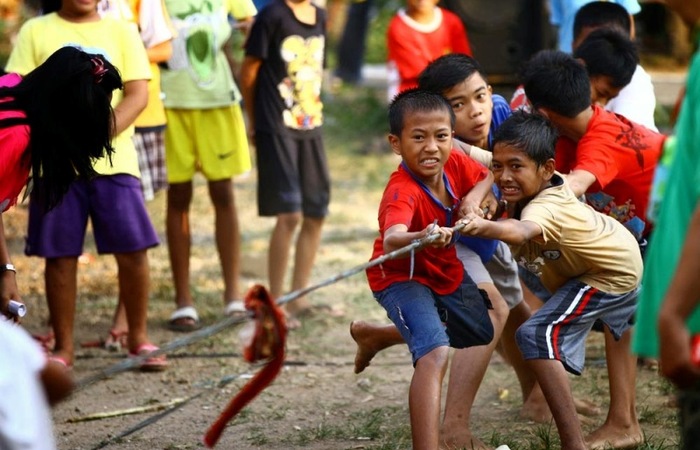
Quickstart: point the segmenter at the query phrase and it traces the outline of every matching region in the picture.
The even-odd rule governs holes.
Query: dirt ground
[[[278,379],[229,425],[217,447],[224,449],[410,449],[407,395],[412,369],[406,347],[394,347],[378,355],[368,370],[356,376],[352,369],[355,347],[348,331],[350,321],[357,318],[385,323],[384,313],[372,300],[363,274],[358,274],[311,293],[311,303],[331,305],[335,314],[317,314],[289,334],[286,364]],[[170,369],[158,374],[123,372],[83,388],[54,410],[55,432],[60,450],[94,449],[202,449],[201,437],[227,403],[257,369],[241,359],[238,326],[169,354]],[[384,180],[397,161],[385,152],[359,156],[331,150],[331,170],[334,183],[332,204],[312,282],[316,283],[367,261],[376,232],[376,210]],[[490,444],[509,444],[513,450],[557,448],[555,427],[550,424],[535,424],[519,418],[520,392],[512,369],[495,357],[479,392],[471,423],[476,434]],[[90,238],[79,268],[79,296],[76,329],[76,342],[93,340],[107,334],[117,292],[114,260],[108,256],[97,256]],[[221,282],[213,238],[213,219],[204,181],[197,181],[193,214],[192,284],[203,325],[211,325],[222,318]],[[30,331],[41,333],[48,316],[43,293],[43,262],[22,255],[27,209],[21,206],[3,216],[18,273],[18,281],[29,311],[24,324]],[[638,376],[638,411],[648,442],[644,448],[674,448],[677,438],[671,388],[651,370],[641,369]],[[255,176],[251,175],[236,181],[236,193],[243,237],[243,272],[245,284],[266,283],[266,248],[272,220],[257,218],[255,203]],[[152,340],[161,345],[184,336],[167,330],[165,325],[174,305],[163,225],[164,197],[162,193],[148,207],[164,244],[151,251],[152,283],[149,325]],[[587,368],[583,376],[571,379],[576,395],[599,404],[604,412],[607,404],[607,379],[600,335],[590,337]],[[78,347],[74,375],[79,382],[126,357],[124,353]],[[91,414],[121,412],[129,408],[156,407],[184,400],[180,408],[89,420]],[[588,432],[604,420],[603,416],[582,419]]]

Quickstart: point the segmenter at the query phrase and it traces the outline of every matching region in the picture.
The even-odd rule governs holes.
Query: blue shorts
[[[258,174],[258,210],[260,216],[275,216],[279,214],[301,212],[307,217],[322,218],[327,215],[330,198],[330,177],[323,142],[320,135],[304,138],[260,132],[256,132],[256,158]]]
[[[570,280],[549,297],[545,296],[546,291],[536,276],[521,269],[521,280],[545,303],[516,331],[516,342],[525,360],[538,359],[560,360],[568,372],[578,375],[582,373],[585,360],[585,341],[595,322],[599,320],[610,329],[615,339],[620,339],[623,333],[631,327],[636,310],[639,287],[625,294],[612,294],[604,292],[577,280]]]
[[[439,295],[423,284],[414,281],[398,282],[379,292],[374,292],[374,296],[381,305],[387,311],[387,315],[397,327],[411,351],[414,366],[419,359],[434,349],[443,346],[450,346],[454,348],[463,348],[490,343],[493,338],[493,326],[487,310],[492,308],[488,297],[484,292],[479,290],[468,275],[464,274],[463,282],[455,291],[447,295]]]
[[[80,180],[73,183],[59,205],[45,214],[42,202],[33,195],[30,201],[28,235],[25,250],[26,255],[48,258],[69,257],[77,257],[82,253],[88,217],[92,220],[93,232],[97,249],[100,254],[113,253],[128,253],[142,250],[158,245],[158,237],[147,213],[139,179],[130,175],[119,174],[107,176],[99,176],[89,181]]]

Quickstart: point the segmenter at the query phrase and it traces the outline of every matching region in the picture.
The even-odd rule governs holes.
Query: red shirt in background
[[[418,76],[430,62],[445,54],[456,53],[461,53],[472,56],[472,52],[464,25],[457,15],[445,9],[436,7],[435,18],[434,22],[430,24],[420,24],[408,17],[403,9],[394,16],[389,25],[387,32],[387,48],[390,70],[397,69],[399,76],[399,85],[397,93],[418,85]]]
[[[593,115],[584,136],[577,143],[565,137],[558,139],[555,158],[557,171],[565,174],[578,169],[592,173],[597,179],[586,192],[586,201],[596,210],[613,217],[626,226],[639,239],[647,235],[650,230],[646,215],[655,169],[661,154],[665,136],[650,130],[621,116],[593,105]]]

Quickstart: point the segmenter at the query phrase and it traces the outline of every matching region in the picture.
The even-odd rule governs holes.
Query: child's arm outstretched
[[[476,214],[469,214],[456,224],[464,223],[465,225],[461,233],[467,235],[500,240],[512,245],[521,245],[530,240],[542,234],[542,230],[539,225],[531,221],[522,221],[514,219],[509,219],[497,221],[491,221],[483,218]]]
[[[697,275],[700,271],[700,205],[698,205],[693,215],[678,264],[676,273],[671,282],[660,311],[658,323],[660,342],[660,367],[663,375],[680,387],[688,387],[700,380],[700,367],[693,364],[690,357],[691,353],[691,337],[686,323],[687,319],[700,304],[700,279]]]
[[[409,245],[416,240],[421,239],[433,234],[440,235],[432,241],[429,245],[438,248],[446,247],[451,242],[453,233],[452,229],[448,227],[441,227],[435,224],[428,225],[426,228],[420,231],[412,232],[408,231],[408,227],[403,224],[398,224],[390,227],[384,232],[383,247],[384,252],[388,254],[393,251]]]
[[[566,181],[576,197],[581,197],[597,179],[594,174],[586,170],[578,169],[571,172],[565,175]]]

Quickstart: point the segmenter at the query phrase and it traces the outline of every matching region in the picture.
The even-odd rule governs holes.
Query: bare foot
[[[604,424],[584,439],[587,445],[590,450],[615,449],[621,449],[634,448],[640,445],[644,442],[644,437],[639,424],[625,428],[618,428],[608,424]]]
[[[596,405],[590,401],[576,398],[574,398],[575,407],[578,414],[589,417],[597,416],[601,414],[601,409]]]
[[[538,385],[535,385],[527,398],[523,403],[519,415],[523,419],[532,421],[538,423],[547,423],[551,422],[553,418],[545,397]]]
[[[523,405],[520,411],[519,416],[524,419],[539,423],[549,423],[553,418],[548,405],[543,395],[538,391],[540,395],[532,394]],[[575,398],[574,401],[577,413],[587,417],[597,416],[601,413],[600,408],[591,402]]]
[[[443,424],[440,441],[441,440],[440,450],[457,450],[461,449],[476,450],[492,450],[492,447],[488,446],[479,439],[472,435],[471,431],[462,427],[447,427]]]
[[[547,423],[554,419],[546,402],[533,402],[529,400],[523,404],[519,414],[520,418],[538,423]]]
[[[354,373],[358,374],[362,372],[366,367],[370,365],[371,360],[382,347],[377,347],[371,338],[370,331],[373,327],[369,324],[363,321],[353,321],[350,325],[350,332],[351,336],[357,345],[357,349],[354,362]]]

